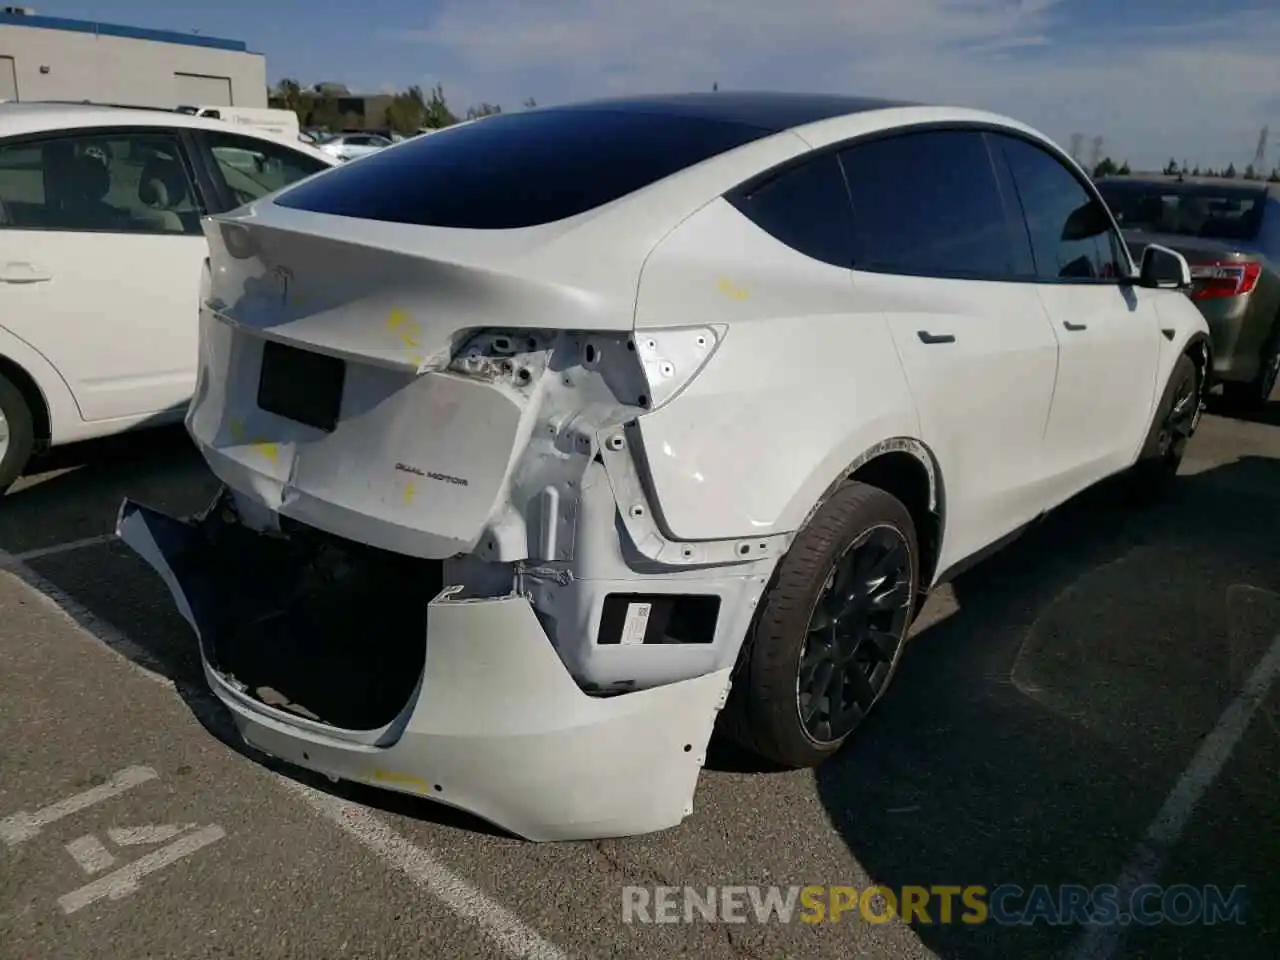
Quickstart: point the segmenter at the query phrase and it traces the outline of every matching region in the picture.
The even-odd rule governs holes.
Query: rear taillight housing
[[[1257,285],[1261,272],[1261,264],[1235,261],[1215,261],[1191,265],[1193,285],[1190,295],[1193,300],[1200,300],[1235,297],[1250,293]]]

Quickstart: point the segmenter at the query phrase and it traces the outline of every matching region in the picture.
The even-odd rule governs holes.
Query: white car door
[[[937,458],[945,494],[946,532],[939,561],[940,571],[972,556],[1034,518],[1044,509],[1048,472],[1042,443],[1053,396],[1058,343],[1034,284],[1025,282],[1031,267],[1029,246],[1002,191],[985,141],[978,131],[934,130],[893,135],[853,145],[841,153],[859,235],[854,275],[860,301],[876,304],[887,317],[918,411],[922,438]]]
[[[1056,499],[1063,500],[1129,464],[1147,434],[1159,387],[1156,382],[1161,346],[1160,322],[1152,293],[1131,282],[1132,267],[1124,244],[1092,184],[1044,148],[1014,136],[992,137],[993,147],[1003,157],[1021,203],[1036,262],[1039,294],[1048,312],[1060,344],[1056,393],[1046,435],[1046,454],[1055,476]]]
[[[135,132],[81,131],[0,142],[0,194],[6,222],[0,222],[0,324],[44,355],[67,383],[85,421],[140,419],[163,413],[182,413],[196,380],[197,297],[206,244],[199,225],[200,212],[187,160],[175,132],[149,129]]]

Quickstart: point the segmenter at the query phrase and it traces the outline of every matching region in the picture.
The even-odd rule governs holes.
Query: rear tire
[[[782,560],[745,643],[726,711],[726,734],[751,752],[790,769],[817,766],[840,748],[886,691],[897,668],[913,616],[920,575],[917,534],[910,514],[900,501],[881,489],[848,481],[822,505]]]
[[[0,493],[4,492],[21,476],[29,461],[34,449],[34,427],[31,412],[20,390],[7,378],[0,376]]]

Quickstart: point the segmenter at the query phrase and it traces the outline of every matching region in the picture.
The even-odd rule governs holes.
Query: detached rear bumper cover
[[[269,755],[327,775],[427,797],[467,811],[529,840],[568,840],[636,835],[673,827],[692,812],[694,793],[715,718],[728,690],[729,670],[622,695],[599,699],[583,693],[568,673],[526,599],[517,595],[480,599],[453,599],[448,586],[428,605],[425,666],[417,688],[401,715],[381,731],[346,731],[273,708],[236,689],[210,664],[202,635],[220,603],[202,572],[206,541],[199,527],[125,500],[120,513],[117,534],[166,581],[177,607],[200,639],[206,675],[214,694],[228,707],[245,742]],[[377,638],[378,612],[369,611],[370,644]]]

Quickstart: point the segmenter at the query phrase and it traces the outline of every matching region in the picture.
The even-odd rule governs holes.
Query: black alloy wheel
[[[1160,425],[1157,443],[1157,456],[1162,460],[1181,459],[1187,443],[1195,432],[1200,412],[1200,400],[1194,368],[1188,372],[1177,371],[1182,374],[1173,384],[1173,401],[1169,406]]]
[[[817,507],[782,559],[761,599],[738,658],[728,700],[717,727],[738,745],[775,765],[790,769],[815,768],[838,751],[892,682],[917,605],[921,572],[916,526],[912,515],[900,500],[883,489],[848,479]]]
[[[882,525],[867,530],[836,560],[811,615],[797,670],[796,705],[805,733],[816,744],[826,746],[847,737],[871,708],[889,679],[913,608],[914,593],[911,548],[903,534],[891,525]]]

